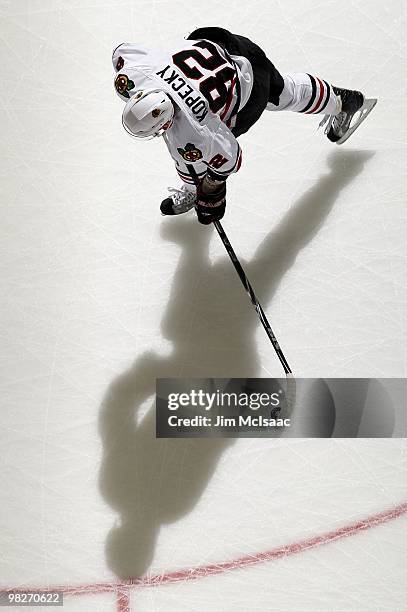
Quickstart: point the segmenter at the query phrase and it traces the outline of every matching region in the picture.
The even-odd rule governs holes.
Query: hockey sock
[[[292,111],[307,114],[316,114],[323,113],[327,115],[336,115],[341,109],[340,97],[336,96],[331,85],[326,81],[307,73],[289,73],[284,75],[284,88],[280,96],[279,104],[274,106],[271,102],[267,104],[267,110],[274,111]]]

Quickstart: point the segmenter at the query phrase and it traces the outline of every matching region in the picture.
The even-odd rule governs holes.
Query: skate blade
[[[343,144],[355,131],[366,118],[373,109],[377,103],[377,99],[365,99],[362,107],[357,111],[359,115],[358,119],[354,123],[348,130],[344,136],[335,143],[338,145]]]

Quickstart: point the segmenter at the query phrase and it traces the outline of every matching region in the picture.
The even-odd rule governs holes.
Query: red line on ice
[[[136,578],[121,582],[87,584],[75,586],[58,586],[42,588],[30,586],[30,589],[41,591],[59,591],[68,596],[74,596],[107,593],[116,593],[117,612],[130,612],[130,592],[131,588],[156,587],[166,584],[193,580],[223,573],[231,570],[238,569],[292,555],[341,539],[352,536],[397,518],[407,513],[407,502],[406,502],[392,508],[332,531],[303,540],[262,552],[246,555],[229,561],[184,569],[167,573]],[[27,587],[9,588],[4,587],[0,590],[26,591]]]
[[[130,597],[129,588],[126,584],[126,586],[119,586],[117,589],[117,612],[130,612]]]

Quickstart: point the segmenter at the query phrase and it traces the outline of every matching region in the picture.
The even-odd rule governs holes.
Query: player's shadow
[[[133,365],[109,385],[100,410],[100,431],[103,444],[103,455],[100,473],[100,486],[103,497],[118,515],[117,521],[108,534],[106,545],[108,567],[123,579],[141,576],[148,569],[153,557],[157,536],[162,526],[179,520],[198,503],[224,451],[234,442],[230,439],[156,439],[154,406],[155,380],[159,377],[255,377],[260,375],[260,362],[256,347],[255,335],[260,326],[258,320],[227,255],[211,263],[208,251],[213,229],[198,225],[194,213],[184,217],[164,219],[162,234],[165,239],[179,244],[181,253],[168,304],[162,323],[162,333],[172,344],[172,353],[166,357],[149,351],[137,358]],[[295,204],[280,223],[262,241],[250,262],[245,262],[244,266],[266,310],[281,280],[301,250],[313,238],[331,210],[339,193],[359,174],[373,153],[337,151],[329,157],[329,170]],[[222,507],[219,511],[224,521],[234,514],[234,508]],[[270,227],[273,223],[272,205],[270,206]],[[214,514],[207,522],[218,520]]]

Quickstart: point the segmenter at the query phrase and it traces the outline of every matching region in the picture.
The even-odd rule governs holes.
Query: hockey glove
[[[225,215],[226,199],[226,181],[222,182],[216,190],[210,193],[205,192],[204,180],[199,183],[197,189],[197,198],[196,209],[199,222],[206,225],[221,219]]]

